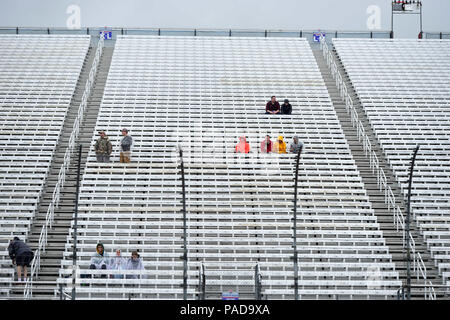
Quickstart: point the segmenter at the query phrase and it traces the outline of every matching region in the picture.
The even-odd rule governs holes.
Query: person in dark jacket
[[[122,131],[123,139],[122,137],[121,143],[120,162],[123,163],[128,163],[130,162],[131,152],[131,148],[133,141],[132,142],[132,137],[128,135],[128,131],[125,127]]]
[[[291,104],[290,104],[288,99],[285,99],[283,105],[281,107],[281,113],[284,114],[289,114],[289,116],[292,112],[292,108]]]
[[[14,238],[10,243],[8,247],[9,256],[12,260],[13,265],[17,265],[18,281],[26,281],[27,277],[27,267],[30,267],[30,264],[33,259],[34,255],[31,249],[22,241],[18,237],[14,237]],[[22,268],[23,270],[24,278],[22,278]]]
[[[274,96],[272,96],[271,99],[271,101],[267,102],[266,107],[266,114],[279,114],[280,112],[280,105],[278,101],[276,101],[276,97]]]

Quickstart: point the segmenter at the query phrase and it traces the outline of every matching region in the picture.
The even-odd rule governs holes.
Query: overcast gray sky
[[[120,27],[185,28],[255,29],[310,30],[323,29],[368,31],[367,21],[371,15],[367,13],[368,6],[374,5],[380,7],[380,30],[390,30],[391,10],[391,0],[223,0],[67,0],[0,0],[0,26],[15,27],[66,27],[69,16],[66,9],[73,4],[80,8],[80,19],[81,27],[97,27],[101,26]],[[424,31],[450,31],[450,0],[424,0]],[[416,37],[419,30],[419,16],[396,16],[395,25],[396,37]]]

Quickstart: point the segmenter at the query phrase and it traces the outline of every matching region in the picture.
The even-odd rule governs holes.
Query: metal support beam
[[[410,204],[412,184],[414,166],[417,153],[419,149],[420,145],[416,145],[418,146],[415,148],[411,162],[410,171],[408,190],[407,205],[406,229],[406,234],[407,240],[406,238],[407,254],[407,299],[410,300],[411,298],[411,269],[410,236]]]
[[[78,210],[78,204],[80,184],[81,161],[82,145],[79,145],[78,159],[77,176],[75,205],[74,212],[74,223],[73,240],[72,275],[72,286],[73,284],[72,293],[72,300],[76,299],[76,280],[77,258],[77,232]]]
[[[297,203],[298,177],[299,161],[301,152],[303,147],[300,147],[296,159],[295,179],[294,192],[294,200],[293,223],[293,246],[294,254],[293,258],[294,262],[294,288],[295,300],[298,300],[298,264],[297,241]]]
[[[181,163],[181,172],[182,188],[183,222],[183,251],[184,249],[183,256],[183,299],[187,301],[187,262],[188,258],[187,241],[187,220],[186,211],[185,178],[184,170],[183,153],[181,147],[179,147],[179,151]]]

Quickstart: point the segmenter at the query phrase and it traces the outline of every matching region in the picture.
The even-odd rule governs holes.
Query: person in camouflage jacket
[[[109,162],[109,159],[112,152],[112,145],[107,136],[105,132],[106,131],[99,131],[100,137],[96,142],[95,146],[95,150],[98,162]]]

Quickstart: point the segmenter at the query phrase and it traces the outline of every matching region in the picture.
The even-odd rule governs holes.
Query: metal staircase
[[[61,190],[59,205],[55,210],[53,223],[47,234],[47,241],[46,250],[41,257],[38,277],[33,280],[32,299],[54,299],[54,293],[57,288],[57,280],[73,216],[76,193],[76,184],[78,153],[78,148],[75,147],[66,176],[64,186]],[[52,200],[54,190],[57,183],[60,169],[64,161],[65,152],[69,142],[69,138],[76,118],[85,87],[96,51],[96,47],[91,47],[89,51],[73,96],[64,125],[60,141],[57,148],[46,183],[36,217],[31,228],[28,242],[33,252],[37,249],[39,244],[41,231],[46,222],[46,216],[49,205]],[[76,146],[82,143],[83,149],[81,160],[81,178],[84,171],[84,167],[88,153],[100,106],[113,53],[114,47],[103,47],[92,89],[87,101],[87,106],[84,113],[78,137],[75,141]],[[12,292],[11,298],[23,299],[24,291],[23,285]]]

